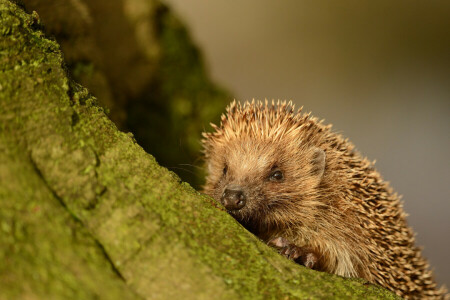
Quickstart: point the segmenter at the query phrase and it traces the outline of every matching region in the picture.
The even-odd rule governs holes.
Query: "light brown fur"
[[[220,126],[213,125],[214,133],[204,133],[203,143],[208,172],[204,192],[219,200],[226,187],[232,184],[244,187],[247,199],[245,207],[239,210],[230,212],[239,222],[266,242],[278,237],[283,237],[297,246],[310,248],[319,255],[320,270],[347,277],[361,277],[385,287],[400,296],[411,299],[444,298],[445,288],[438,289],[427,263],[414,243],[414,234],[406,222],[400,199],[382,179],[371,163],[354,150],[354,145],[330,130],[331,125],[324,125],[316,119],[296,111],[290,102],[264,103],[258,101],[244,104],[233,102],[227,109],[227,114],[223,115]],[[279,182],[266,180],[274,167],[281,169],[285,178]],[[318,151],[326,154],[323,173],[315,162]]]

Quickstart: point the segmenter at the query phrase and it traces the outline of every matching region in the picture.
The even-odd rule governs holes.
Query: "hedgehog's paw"
[[[318,269],[317,267],[318,258],[317,254],[311,251],[306,251],[306,253],[300,257],[301,261],[295,260],[299,263],[305,266],[306,267],[313,269]]]
[[[271,240],[268,244],[276,248],[281,255],[285,256],[285,257],[305,266],[312,269],[317,265],[318,257],[310,248],[306,247],[300,247],[296,245],[291,243],[287,239],[280,237],[278,237]]]

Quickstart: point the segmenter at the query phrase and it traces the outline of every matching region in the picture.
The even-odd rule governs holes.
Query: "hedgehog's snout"
[[[227,210],[239,210],[243,208],[245,206],[246,202],[246,198],[245,193],[244,193],[242,188],[238,186],[233,186],[231,187],[227,187],[224,191],[221,197],[221,201]]]

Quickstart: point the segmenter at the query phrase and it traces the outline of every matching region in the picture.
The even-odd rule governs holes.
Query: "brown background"
[[[377,168],[403,198],[410,222],[417,234],[418,243],[425,246],[424,252],[435,269],[438,281],[450,286],[450,160],[448,156],[450,152],[450,1],[288,1],[252,0],[238,1],[166,0],[190,27],[194,38],[203,50],[213,78],[232,90],[237,99],[265,98],[290,99],[307,110],[333,124],[335,129],[349,138],[368,159],[377,160]]]

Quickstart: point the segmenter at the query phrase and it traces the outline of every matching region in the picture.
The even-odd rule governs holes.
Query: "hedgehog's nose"
[[[224,205],[227,210],[238,210],[244,207],[246,203],[246,198],[242,190],[240,189],[231,189],[227,188],[222,195],[221,200],[222,204]]]

